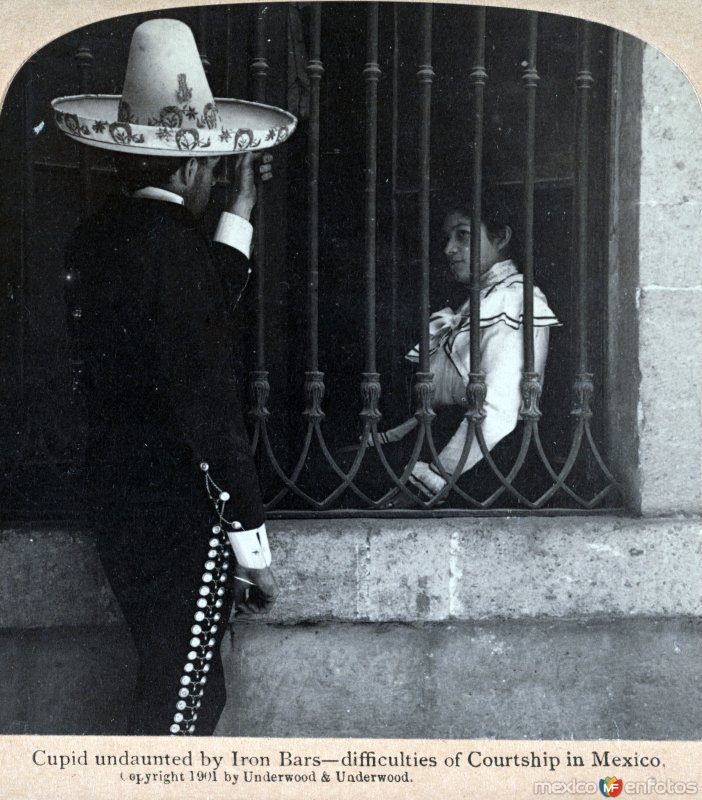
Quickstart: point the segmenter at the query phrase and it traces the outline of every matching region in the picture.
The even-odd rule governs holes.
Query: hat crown
[[[169,127],[217,128],[221,122],[204,70],[195,40],[189,27],[180,21],[171,19],[157,19],[144,22],[134,30],[119,110],[119,121],[133,124]]]

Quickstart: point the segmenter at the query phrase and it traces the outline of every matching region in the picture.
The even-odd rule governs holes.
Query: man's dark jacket
[[[118,198],[78,228],[67,249],[67,267],[73,288],[70,307],[81,312],[74,326],[82,361],[88,427],[86,485],[101,562],[133,637],[139,659],[134,693],[122,703],[124,720],[113,718],[109,733],[165,735],[177,719],[175,715],[195,630],[193,625],[212,558],[229,558],[222,531],[212,540],[219,519],[213,502],[208,498],[201,463],[208,462],[210,475],[231,498],[226,507],[226,519],[239,521],[245,530],[257,528],[264,522],[257,478],[240,410],[233,368],[232,309],[248,276],[248,260],[234,248],[208,242],[185,207],[159,200]],[[231,581],[224,583],[205,611],[212,623],[210,639],[197,645],[207,649],[206,673],[196,695],[197,734],[212,734],[226,701],[226,680],[219,650],[233,602]]]
[[[83,367],[89,437],[87,452],[87,487],[92,507],[117,517],[164,503],[167,497],[171,508],[198,506],[205,488],[200,462],[208,462],[212,478],[231,495],[228,513],[246,529],[257,528],[263,521],[258,482],[241,413],[233,361],[232,310],[247,280],[249,261],[236,249],[206,240],[186,207],[158,200],[122,197],[111,200],[102,211],[85,221],[74,234],[67,249],[67,269],[77,280],[75,303],[80,307],[80,319],[76,324]]]

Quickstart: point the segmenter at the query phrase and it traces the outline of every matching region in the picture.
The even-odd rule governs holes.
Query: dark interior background
[[[0,119],[1,163],[5,178],[0,204],[2,227],[0,315],[0,394],[5,412],[0,419],[1,502],[6,516],[79,515],[81,413],[65,311],[63,247],[76,222],[115,188],[109,153],[81,149],[55,130],[49,104],[53,97],[89,91],[119,94],[132,31],[142,20],[164,15],[182,19],[195,31],[215,96],[253,97],[253,26],[258,7],[237,5],[122,16],[78,30],[46,46],[20,71],[8,93]],[[359,436],[365,332],[364,219],[366,4],[324,3],[322,15],[322,49],[320,189],[320,367],[325,373],[324,430],[332,449],[353,443]],[[307,77],[310,4],[271,4],[266,7],[269,70],[265,101],[292,110],[301,120],[294,137],[275,151],[275,179],[265,188],[266,366],[270,374],[272,443],[284,469],[290,470],[302,442],[307,332]],[[414,412],[410,374],[402,355],[418,340],[419,242],[419,124],[418,81],[422,8],[419,4],[380,4],[380,80],[378,90],[378,368],[381,374],[383,426],[394,424]],[[538,58],[535,255],[536,281],[564,326],[552,333],[544,395],[542,431],[556,466],[564,460],[571,443],[574,365],[575,263],[573,252],[573,190],[575,165],[577,20],[541,13]],[[442,263],[440,228],[444,214],[469,196],[472,159],[470,136],[473,9],[454,5],[434,6],[431,193],[432,257],[432,309],[462,302]],[[527,44],[526,12],[489,8],[487,28],[484,172],[487,179],[511,196],[518,210],[523,202],[525,95],[521,79]],[[596,380],[595,433],[599,438],[603,419],[601,371],[605,332],[607,128],[609,95],[609,29],[594,27],[593,46],[589,292],[589,357]],[[392,291],[391,214],[393,55],[398,42],[398,240],[396,293]],[[245,375],[254,366],[255,301],[250,290],[239,308],[242,399],[249,406]],[[228,190],[226,172],[216,190],[206,224],[213,227]],[[313,460],[301,481],[309,488],[322,481],[326,469]],[[261,475],[268,495],[278,487],[276,476],[262,460]],[[577,480],[597,486],[586,458]]]

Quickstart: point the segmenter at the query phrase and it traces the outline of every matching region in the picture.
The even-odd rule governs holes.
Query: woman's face
[[[445,239],[444,253],[451,271],[456,281],[466,284],[470,283],[471,278],[470,263],[471,235],[471,219],[458,212],[451,212],[445,219],[443,228]],[[487,233],[485,225],[481,222],[480,259],[480,273],[483,274],[495,264],[503,259],[501,248],[505,243],[491,240]]]

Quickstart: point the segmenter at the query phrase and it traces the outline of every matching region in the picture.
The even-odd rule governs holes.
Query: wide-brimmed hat
[[[160,156],[219,156],[269,148],[286,140],[296,128],[297,120],[292,114],[276,107],[234,99],[213,98],[192,32],[185,23],[170,19],[153,19],[138,26],[133,34],[122,95],[87,94],[57,98],[52,101],[56,122],[60,130],[80,143],[119,152]]]

